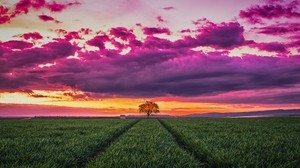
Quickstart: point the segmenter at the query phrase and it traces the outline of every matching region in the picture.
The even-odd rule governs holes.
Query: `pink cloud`
[[[55,23],[59,23],[61,22],[57,20],[50,16],[46,15],[40,15],[38,16],[40,20],[47,22],[50,21],[54,21]]]
[[[33,44],[28,42],[16,40],[12,40],[10,41],[5,42],[1,43],[0,44],[0,45],[11,49],[23,49],[30,48],[34,45]]]
[[[272,52],[283,53],[287,52],[285,45],[282,44],[277,42],[273,42],[271,43],[258,43],[250,44],[251,47],[255,47],[259,49],[259,50]]]
[[[128,30],[127,28],[123,27],[115,27],[117,28],[113,28],[110,30],[110,34],[116,37],[121,38],[121,39],[126,41],[131,39],[135,39],[136,38],[134,34],[133,35],[133,30]]]
[[[109,37],[106,35],[100,35],[93,38],[94,39],[89,40],[86,42],[88,45],[98,47],[100,49],[105,49],[105,42],[109,40]]]
[[[243,34],[244,33],[244,29],[239,23],[235,22],[231,22],[229,23],[222,23],[219,25],[212,25],[205,27],[202,29],[200,29],[201,34],[198,35],[197,38],[199,42],[204,44],[205,45],[211,45],[218,46],[223,48],[227,48],[232,47],[236,45],[240,45],[244,43],[245,41]]]
[[[167,22],[161,17],[163,16],[157,16],[156,18],[158,22]]]
[[[52,12],[60,12],[67,8],[67,7],[75,5],[80,5],[79,1],[78,3],[77,1],[63,4],[64,3],[58,3],[55,1],[51,2],[53,3],[49,3],[46,5],[46,9],[47,8]]]
[[[84,34],[87,35],[91,33],[92,31],[92,29],[88,28],[81,28],[79,31],[79,32]]]
[[[189,29],[184,29],[179,32],[181,33],[191,33],[191,30]]]
[[[164,7],[163,9],[168,11],[169,10],[174,10],[175,8],[171,6],[167,6],[169,7]]]
[[[291,3],[290,5],[286,5],[274,4],[259,6],[260,5],[253,6],[249,8],[246,10],[241,10],[239,14],[240,17],[247,20],[250,23],[261,23],[264,21],[261,19],[271,19],[284,17],[287,18],[300,18],[300,14],[297,10],[297,6],[295,4]]]
[[[31,7],[31,1],[29,0],[20,0],[15,6],[14,12],[12,13],[11,17],[16,17],[14,16],[19,15],[23,13],[26,14],[29,12],[29,8]]]
[[[41,39],[44,37],[41,35],[39,34],[41,33],[35,32],[31,33],[26,33],[21,36],[22,37],[26,40],[30,39],[37,40]]]
[[[46,0],[35,0],[31,1],[31,6],[35,9],[39,9],[45,6],[46,4]]]
[[[10,21],[10,18],[8,14],[9,10],[9,9],[1,5],[0,6],[0,24],[3,24]]]
[[[75,31],[71,31],[69,32],[65,35],[65,39],[69,41],[69,40],[76,39],[84,39],[80,36],[79,32]]]
[[[280,23],[282,24],[277,24],[265,26],[259,27],[254,28],[254,30],[261,34],[274,35],[282,35],[298,33],[300,30],[300,24],[298,23]]]
[[[170,41],[166,39],[163,39],[151,36],[148,36],[145,40],[143,44],[143,47],[150,49],[158,49],[156,48],[162,49],[166,49],[175,47],[173,43]]]
[[[144,34],[148,35],[161,34],[165,34],[170,35],[171,33],[169,29],[168,28],[154,27],[144,27],[143,30]]]
[[[3,24],[8,22],[12,19],[11,18],[17,17],[19,15],[26,14],[32,9],[36,10],[40,10],[44,8],[48,9],[52,12],[61,12],[70,6],[79,5],[80,3],[76,1],[75,2],[63,3],[58,3],[55,1],[48,3],[44,0],[32,0],[34,1],[28,0],[20,0],[13,6],[9,7],[5,7],[2,5],[0,5],[0,24]],[[50,21],[50,18],[45,18],[46,15],[39,15],[44,17],[43,21],[44,20]],[[55,22],[57,22],[58,23],[59,22],[55,20]]]
[[[0,47],[0,57],[1,61],[5,62],[4,68],[7,69],[30,67],[34,66],[38,64],[46,63],[50,62],[55,61],[55,59],[63,58],[74,54],[78,47],[73,45],[66,41],[51,42],[43,45],[40,47],[32,47],[33,45],[34,44],[22,41],[8,41],[0,44],[1,49]],[[20,49],[19,51],[15,51],[9,50],[10,49],[16,49]],[[8,49],[4,49],[8,47],[9,48],[9,49]],[[24,74],[26,74],[25,71]]]
[[[244,45],[244,44],[249,42],[250,41],[246,41],[243,35],[244,31],[244,29],[239,23],[235,22],[228,22],[230,23],[213,24],[209,24],[203,27],[198,29],[198,33],[195,38],[193,37],[187,36],[182,39],[176,41],[175,44],[178,47],[189,47],[206,46],[210,46],[218,48],[232,48],[238,46]]]

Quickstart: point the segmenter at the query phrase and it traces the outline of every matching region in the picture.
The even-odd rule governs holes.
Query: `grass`
[[[135,122],[135,120],[102,119],[34,119],[30,120],[10,119],[0,119],[0,167],[80,167],[86,163],[90,157],[91,157],[105,146],[117,135]]]
[[[137,167],[141,168],[152,167],[163,167],[167,168],[180,167],[199,167],[203,166],[191,155],[178,146],[176,142],[170,133],[162,127],[160,123],[156,120],[148,119],[141,121],[133,127],[126,133],[116,142],[111,145],[111,147],[106,150],[88,164],[88,167],[92,168],[96,168],[119,167],[119,168],[126,167]]]
[[[116,119],[61,119],[33,119],[29,120],[15,119],[0,119],[0,167],[74,167],[279,167],[299,167],[300,163],[300,118],[267,118],[245,119],[163,119],[159,120],[153,119],[134,120],[128,119],[124,120]]]
[[[300,163],[300,118],[268,118],[264,119],[190,119],[162,120],[171,130],[171,132],[181,140],[183,144],[187,145],[197,156],[201,156],[210,163],[211,166],[218,167],[299,167]]]

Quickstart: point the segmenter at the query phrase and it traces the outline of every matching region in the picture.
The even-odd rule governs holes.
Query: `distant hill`
[[[277,110],[260,111],[248,112],[243,112],[225,113],[216,113],[218,112],[199,114],[193,114],[182,116],[180,117],[183,118],[245,118],[264,117],[282,117],[295,116],[299,116],[300,118],[300,109],[284,110],[279,109]]]

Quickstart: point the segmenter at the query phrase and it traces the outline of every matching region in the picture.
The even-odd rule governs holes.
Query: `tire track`
[[[92,160],[103,152],[115,142],[120,137],[136,124],[140,121],[140,120],[141,119],[137,120],[120,129],[116,130],[116,132],[114,132],[112,137],[103,143],[99,145],[95,151],[88,157],[89,158],[83,161],[77,163],[78,167],[86,167],[87,163],[91,160]]]
[[[179,146],[185,150],[190,154],[196,158],[199,162],[204,164],[204,167],[210,168],[214,168],[218,167],[216,163],[211,162],[207,160],[207,157],[203,154],[197,151],[183,139],[181,135],[165,122],[160,119],[158,119],[158,120],[163,127],[172,135]]]

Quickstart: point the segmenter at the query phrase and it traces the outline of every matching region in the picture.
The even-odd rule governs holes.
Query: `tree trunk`
[[[150,113],[147,113],[147,117],[149,120]]]

